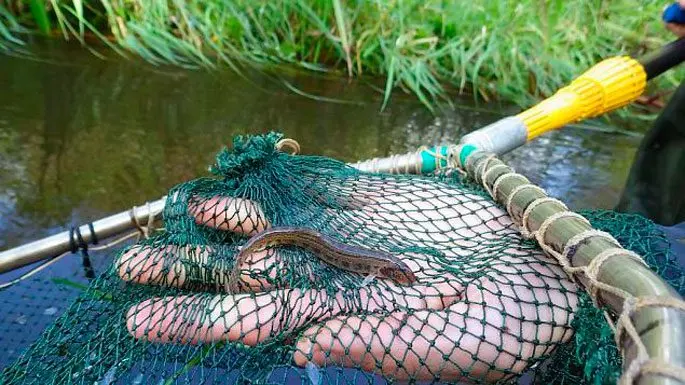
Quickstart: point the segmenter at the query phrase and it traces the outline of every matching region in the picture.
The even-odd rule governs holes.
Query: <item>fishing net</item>
[[[80,384],[261,383],[307,383],[465,382],[614,383],[620,371],[620,356],[602,312],[533,241],[522,238],[507,213],[459,172],[444,170],[430,176],[405,176],[363,173],[340,162],[322,157],[291,155],[276,149],[280,136],[273,134],[235,139],[233,149],[220,152],[211,170],[217,177],[196,179],[173,188],[167,196],[163,231],[120,252],[111,268],[96,280],[20,359],[3,371],[0,383]],[[623,245],[640,254],[682,294],[685,282],[668,250],[668,242],[655,226],[641,217],[605,212],[586,212],[595,226],[614,235]],[[308,245],[294,245],[283,241],[304,227],[358,253],[356,266],[336,257],[323,261],[321,238]],[[369,250],[383,251],[398,258],[413,273],[409,282],[365,273]],[[268,228],[286,231],[264,248],[239,255],[242,245]]]

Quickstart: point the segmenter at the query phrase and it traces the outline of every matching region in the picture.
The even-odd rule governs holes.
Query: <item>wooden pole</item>
[[[465,146],[457,146],[452,153],[451,162],[466,172],[473,179],[486,187],[496,201],[507,206],[514,222],[523,228],[523,232],[535,234],[559,257],[572,239],[592,230],[590,224],[577,214],[570,215],[569,211],[562,203],[550,199],[542,189],[533,185],[523,176],[490,154],[474,150]],[[607,306],[617,315],[623,313],[627,297],[638,298],[658,298],[677,302],[683,300],[674,289],[627,250],[616,250],[619,246],[609,237],[599,235],[588,238],[569,249],[567,262],[568,267],[578,282],[589,291],[598,305]],[[630,318],[637,331],[650,359],[679,368],[685,368],[685,311],[665,305],[644,307],[634,312]],[[619,344],[623,353],[625,369],[629,367],[639,356],[637,343],[625,333]],[[678,379],[658,374],[645,374],[637,378],[638,384],[683,384]],[[613,256],[594,266],[599,268],[594,272],[587,270],[598,256],[607,255],[607,250],[614,250]],[[601,285],[597,291],[591,289]],[[544,229],[544,236],[539,235]]]

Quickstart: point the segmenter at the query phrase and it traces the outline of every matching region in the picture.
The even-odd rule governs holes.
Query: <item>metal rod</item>
[[[41,260],[52,258],[66,252],[70,251],[75,241],[73,231],[65,231],[55,235],[20,246],[15,248],[0,252],[0,274],[22,267]],[[85,243],[90,243],[94,240],[94,236],[99,239],[115,236],[136,228],[138,223],[145,223],[151,215],[156,220],[161,218],[167,197],[158,200],[96,221],[92,223],[94,235],[87,224],[77,227]],[[359,168],[364,171],[371,171],[367,169]],[[420,170],[411,170],[415,172],[420,172]]]
[[[647,307],[635,312],[631,318],[651,359],[655,359],[681,368],[685,366],[685,312],[667,307]],[[603,262],[596,277],[599,281],[624,291],[635,297],[651,297],[664,296],[682,300],[681,296],[667,283],[647,267],[629,256],[626,251],[626,255],[618,255]],[[520,186],[532,184],[523,177],[509,177],[500,179],[493,199],[504,205],[510,198],[512,218],[519,226],[523,226],[522,217],[525,210],[534,200],[547,197],[542,191],[535,189],[521,189],[511,198],[512,193]],[[485,183],[492,190],[495,183],[502,175],[515,171],[497,158],[486,161],[490,154],[479,152],[473,152],[468,155],[465,169],[470,177],[482,184],[481,175],[487,175]],[[572,237],[591,229],[589,225],[580,219],[571,217],[564,217],[552,222],[545,232],[546,244],[551,245],[557,252],[561,252]],[[603,251],[617,248],[616,244],[603,237],[592,237],[578,245],[569,261],[573,267],[587,266]],[[545,220],[558,213],[569,210],[555,202],[540,203],[531,210],[526,222],[527,228],[532,232],[537,231]],[[616,314],[621,314],[625,299],[601,289],[595,299],[601,305],[606,305]],[[636,357],[638,351],[633,341],[625,335],[620,343],[624,356],[624,367],[628,367]],[[673,378],[654,374],[647,374],[639,377],[637,381],[640,385],[654,384],[665,385],[681,383]],[[585,274],[580,273],[575,275],[582,285],[588,288],[589,280]]]
[[[65,231],[46,238],[29,243],[0,253],[0,274],[41,260],[51,258],[71,250],[74,243],[78,243],[78,240],[74,239],[75,231]],[[95,238],[102,239],[122,233],[136,228],[138,223],[146,223],[150,216],[156,219],[160,218],[164,207],[166,198],[161,199],[99,220],[92,223],[92,228],[95,234],[91,232],[90,225],[80,225],[77,230],[81,233],[82,238],[85,243],[91,243]]]

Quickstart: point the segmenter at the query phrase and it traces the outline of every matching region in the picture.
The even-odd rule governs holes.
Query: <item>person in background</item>
[[[673,96],[644,138],[637,153],[624,190],[616,211],[641,214],[660,225],[670,240],[681,265],[685,267],[685,82],[682,82]],[[666,28],[680,38],[685,37],[685,0],[680,0],[666,7],[662,15]]]
[[[666,7],[665,8],[662,15],[662,18],[666,25],[666,28],[672,32],[679,37],[685,37],[685,0],[680,0]]]

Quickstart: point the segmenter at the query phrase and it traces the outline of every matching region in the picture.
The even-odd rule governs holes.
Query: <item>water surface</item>
[[[380,113],[381,94],[362,83],[335,78],[292,76],[285,80],[310,94],[339,101],[324,102],[293,93],[278,79],[252,72],[242,77],[230,72],[189,71],[172,68],[159,68],[123,60],[100,60],[79,47],[59,45],[41,53],[42,61],[0,56],[0,232],[0,249],[49,233],[68,223],[82,222],[161,197],[170,186],[185,180],[204,175],[216,152],[235,135],[278,130],[299,141],[305,153],[325,155],[349,161],[415,150],[418,146],[455,142],[462,134],[496,120],[509,110],[493,105],[473,106],[469,99],[457,102],[461,107],[433,114],[411,96],[396,92],[390,106]],[[573,128],[546,136],[506,157],[514,167],[575,208],[614,206],[624,181],[639,139]]]

